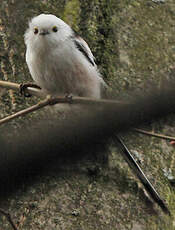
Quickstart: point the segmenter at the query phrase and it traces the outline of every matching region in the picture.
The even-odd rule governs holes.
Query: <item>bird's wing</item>
[[[80,36],[75,36],[73,40],[75,45],[78,49],[87,59],[93,66],[96,66],[94,59],[94,57],[88,45]]]

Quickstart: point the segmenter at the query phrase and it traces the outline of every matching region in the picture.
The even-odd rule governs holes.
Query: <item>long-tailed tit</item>
[[[105,84],[101,77],[94,60],[93,54],[92,53],[86,42],[73,31],[70,26],[60,19],[53,15],[49,14],[41,14],[33,18],[29,24],[29,27],[25,34],[25,43],[27,47],[26,57],[26,61],[33,79],[43,90],[52,95],[62,95],[69,94],[87,97],[100,98],[101,92],[101,86]]]
[[[87,97],[100,98],[101,96],[101,89],[105,84],[99,73],[95,63],[93,55],[86,42],[73,31],[70,26],[60,19],[53,15],[49,14],[42,14],[33,18],[29,24],[29,27],[25,34],[25,42],[27,47],[26,60],[33,79],[43,90],[52,95],[61,95],[70,94]],[[144,174],[120,138],[116,136],[115,139],[122,147],[122,155],[136,175],[140,179],[144,186],[151,196],[162,208],[165,212],[169,213],[169,211],[164,203],[161,199],[156,191]]]

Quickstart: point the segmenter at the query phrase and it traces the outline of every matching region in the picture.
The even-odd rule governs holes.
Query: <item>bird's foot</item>
[[[65,98],[67,101],[67,102],[71,104],[72,102],[73,104],[73,95],[71,94],[67,94],[66,93]]]
[[[19,90],[20,94],[24,96],[25,97],[31,97],[31,95],[28,91],[27,89],[28,87],[32,87],[37,89],[41,89],[42,88],[37,85],[33,83],[21,83],[20,86]]]

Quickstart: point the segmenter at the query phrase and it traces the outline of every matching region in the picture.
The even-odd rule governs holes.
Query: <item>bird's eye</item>
[[[53,26],[52,30],[53,32],[57,32],[58,30],[59,29],[55,26]]]
[[[37,27],[35,27],[34,30],[34,34],[37,34],[39,31]]]

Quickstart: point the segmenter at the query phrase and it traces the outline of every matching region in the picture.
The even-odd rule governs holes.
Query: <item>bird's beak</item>
[[[45,29],[42,29],[39,34],[40,35],[44,35],[42,36],[47,35],[49,34],[49,31]]]

